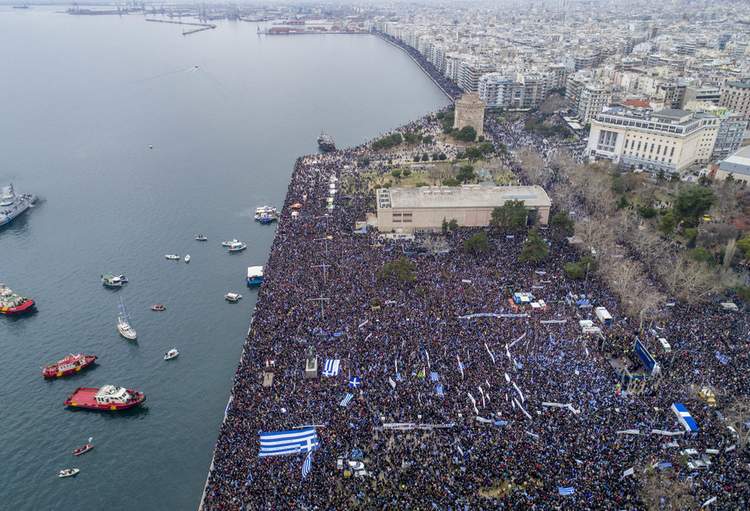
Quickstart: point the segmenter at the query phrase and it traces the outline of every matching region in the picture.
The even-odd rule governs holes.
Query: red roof
[[[623,105],[628,107],[639,108],[650,108],[650,104],[647,100],[639,99],[628,99],[623,101]]]

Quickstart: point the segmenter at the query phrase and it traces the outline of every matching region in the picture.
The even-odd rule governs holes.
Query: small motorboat
[[[122,286],[129,281],[125,275],[103,274],[101,277],[102,286],[110,288],[118,288]]]
[[[230,240],[224,241],[220,244],[224,247],[228,247],[233,244],[236,243],[240,243],[240,241],[236,239],[234,239]]]
[[[168,260],[173,260],[178,261],[180,260],[180,256],[175,254],[167,254],[163,257]]]
[[[72,453],[75,456],[79,456],[86,453],[94,448],[94,445],[91,443],[94,437],[90,437],[85,445],[82,446],[73,450]]]
[[[154,304],[153,306],[152,304],[151,310],[154,311],[161,312],[166,310],[166,306],[162,304]]]
[[[206,236],[202,234],[199,234],[195,236],[195,240],[203,242],[208,240],[207,236]]]
[[[252,266],[248,267],[247,276],[246,282],[248,287],[253,287],[260,286],[263,282],[264,279],[263,266]]]
[[[267,213],[262,215],[258,218],[256,220],[260,223],[264,225],[266,225],[278,220],[278,218],[276,214],[271,214]]]
[[[262,206],[256,208],[254,218],[257,221],[261,221],[264,217],[272,218],[270,217],[276,218],[278,213],[276,208],[271,206]]]
[[[191,257],[188,253],[184,258],[184,262],[187,263],[189,263],[191,259]]]
[[[124,304],[121,299],[119,306],[119,312],[117,320],[116,327],[120,335],[124,338],[130,340],[134,340],[137,338],[137,334],[134,328],[130,324],[130,318],[125,308]]]
[[[58,476],[60,478],[64,478],[76,476],[80,471],[78,468],[68,468],[59,471]]]
[[[242,298],[242,294],[231,292],[229,292],[224,296],[227,301],[231,303],[236,303]]]
[[[232,243],[228,246],[228,252],[232,253],[239,252],[244,250],[248,247],[245,243],[237,241]]]
[[[164,354],[164,357],[163,357],[165,361],[170,360],[176,358],[179,354],[178,350],[176,348],[172,348]]]

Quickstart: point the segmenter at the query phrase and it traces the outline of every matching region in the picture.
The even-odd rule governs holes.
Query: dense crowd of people
[[[380,272],[387,263],[404,256],[404,243],[384,240],[377,231],[355,232],[354,226],[373,210],[373,195],[363,183],[345,194],[330,185],[363,180],[362,170],[388,172],[387,158],[364,146],[328,154],[305,156],[296,163],[260,291],[253,322],[235,378],[231,400],[219,436],[203,500],[203,510],[359,509],[644,509],[643,480],[654,472],[670,474],[687,488],[697,507],[709,500],[716,509],[746,509],[750,506],[749,457],[718,412],[736,399],[748,397],[750,323],[746,312],[723,310],[716,302],[698,307],[665,303],[659,319],[639,333],[638,318],[625,318],[614,295],[594,276],[581,281],[566,279],[563,265],[580,257],[552,227],[543,231],[551,255],[538,265],[517,262],[526,233],[487,229],[492,249],[476,256],[462,250],[463,242],[477,230],[459,229],[453,233],[418,236],[414,243],[444,235],[449,253],[412,256],[414,279],[399,279]],[[305,479],[300,472],[304,455],[259,458],[259,432],[288,430],[314,424],[322,445],[313,454],[312,469]],[[561,146],[523,132],[522,125],[489,120],[486,128],[489,139],[510,149],[505,163],[525,180],[511,151],[530,144],[547,159]],[[661,366],[661,376],[650,378],[642,393],[628,393],[610,360],[624,357],[635,372],[639,364],[632,347],[638,334]],[[686,435],[670,406],[684,402],[701,429],[697,435]],[[593,306],[605,306],[615,320],[608,327],[599,323],[591,307],[581,307],[574,297],[584,294]],[[715,388],[719,405],[714,409],[697,397],[694,386]],[[312,346],[320,366],[315,379],[305,379],[305,361]],[[339,359],[342,372],[330,378],[320,373],[326,359]],[[519,305],[511,300],[516,292],[531,293],[543,306]],[[602,336],[583,334],[578,321],[588,319],[601,326]],[[439,124],[432,116],[404,129],[430,130]],[[711,462],[704,469],[687,468],[690,458]],[[671,344],[671,353],[661,351],[657,339],[663,337]],[[263,387],[263,372],[273,373],[273,385]],[[345,407],[340,404],[348,392],[354,396]],[[348,383],[355,377],[362,383],[354,389]]]

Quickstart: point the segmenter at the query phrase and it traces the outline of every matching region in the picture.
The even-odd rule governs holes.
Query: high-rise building
[[[667,109],[656,112],[615,107],[606,110],[598,115],[592,122],[588,143],[585,154],[593,159],[607,159],[624,168],[633,170],[640,169],[655,173],[662,172],[668,174],[677,173],[696,164],[708,163],[711,158],[719,126],[719,119],[712,115],[683,110]]]
[[[577,74],[568,77],[566,84],[566,98],[569,102],[573,111],[580,121],[585,124],[589,122],[600,112],[607,106],[610,100],[610,95],[608,89],[601,84],[584,75]]]
[[[529,109],[538,107],[545,98],[547,86],[546,77],[538,74],[525,75],[518,73],[511,75],[500,73],[489,73],[480,77],[478,87],[479,96],[488,107],[492,107],[508,109]]]
[[[719,104],[741,115],[743,119],[750,120],[750,79],[735,81],[728,81],[721,87],[721,96]]]

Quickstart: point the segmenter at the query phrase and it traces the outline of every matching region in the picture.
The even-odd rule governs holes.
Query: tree
[[[617,209],[623,209],[628,207],[629,203],[625,195],[622,195],[618,201],[617,205]]]
[[[422,143],[427,145],[433,143],[433,136],[431,135],[427,135],[422,138]]]
[[[439,158],[439,160],[443,161],[447,159],[447,155],[444,153],[440,153]]]
[[[477,134],[475,129],[471,126],[466,126],[454,133],[454,137],[460,141],[473,142],[476,138]]]
[[[398,180],[401,178],[402,173],[401,169],[394,169],[391,171],[391,175]]]
[[[458,223],[456,219],[451,219],[448,223],[448,230],[452,232],[458,229]]]
[[[510,200],[505,202],[502,206],[494,208],[491,215],[490,225],[494,227],[508,229],[517,229],[526,225],[528,213],[523,200]]]
[[[461,165],[455,179],[463,183],[466,183],[475,179],[477,177],[474,173],[474,168],[471,164]]]
[[[564,270],[569,279],[575,280],[579,280],[584,278],[586,270],[582,265],[576,262],[570,262],[564,264]]]
[[[529,262],[538,263],[545,259],[549,254],[549,248],[547,244],[540,235],[537,229],[532,229],[528,234],[527,238],[524,242],[522,250],[518,260],[521,262]]]
[[[689,253],[690,258],[696,261],[704,263],[710,265],[715,265],[716,261],[712,253],[706,249],[702,247],[693,248]]]
[[[416,154],[413,158],[414,163],[415,162],[419,162],[421,158],[420,159],[420,155]]]
[[[444,217],[442,221],[441,228],[443,234],[446,235],[448,232],[448,223],[446,218]]]
[[[671,234],[674,230],[676,226],[676,219],[674,213],[670,210],[665,213],[662,217],[658,228],[660,232],[667,236]]]
[[[715,195],[711,189],[700,185],[692,185],[681,189],[674,203],[674,210],[678,218],[690,226],[694,226],[698,224],[699,218],[707,212],[715,200]]]
[[[556,228],[560,234],[566,237],[573,236],[575,227],[575,222],[570,218],[567,212],[561,211],[552,216],[550,221],[550,225]]]
[[[460,185],[460,182],[456,179],[451,177],[446,179],[442,181],[442,185],[445,186],[452,187],[456,187]]]
[[[743,255],[745,259],[750,259],[750,234],[747,234],[738,241],[737,242],[737,248],[739,248]]]
[[[468,253],[474,255],[478,255],[487,252],[489,249],[489,243],[487,235],[485,232],[481,232],[472,236],[464,241],[464,251]]]
[[[626,186],[623,177],[619,174],[615,174],[612,178],[612,183],[611,187],[612,191],[618,194],[623,194],[626,190]]]
[[[410,283],[414,282],[416,278],[414,273],[415,267],[414,262],[403,256],[393,261],[391,261],[385,264],[378,273],[378,277],[383,280],[390,280],[402,283]]]
[[[425,162],[429,161],[429,155],[427,153],[423,153],[421,158],[423,162]]]
[[[645,206],[642,205],[637,208],[638,213],[641,217],[645,219],[649,219],[654,218],[657,214],[656,209],[649,205]]]
[[[404,168],[402,172],[403,177],[405,177],[405,178],[410,176],[412,172],[411,169],[407,168]]]

